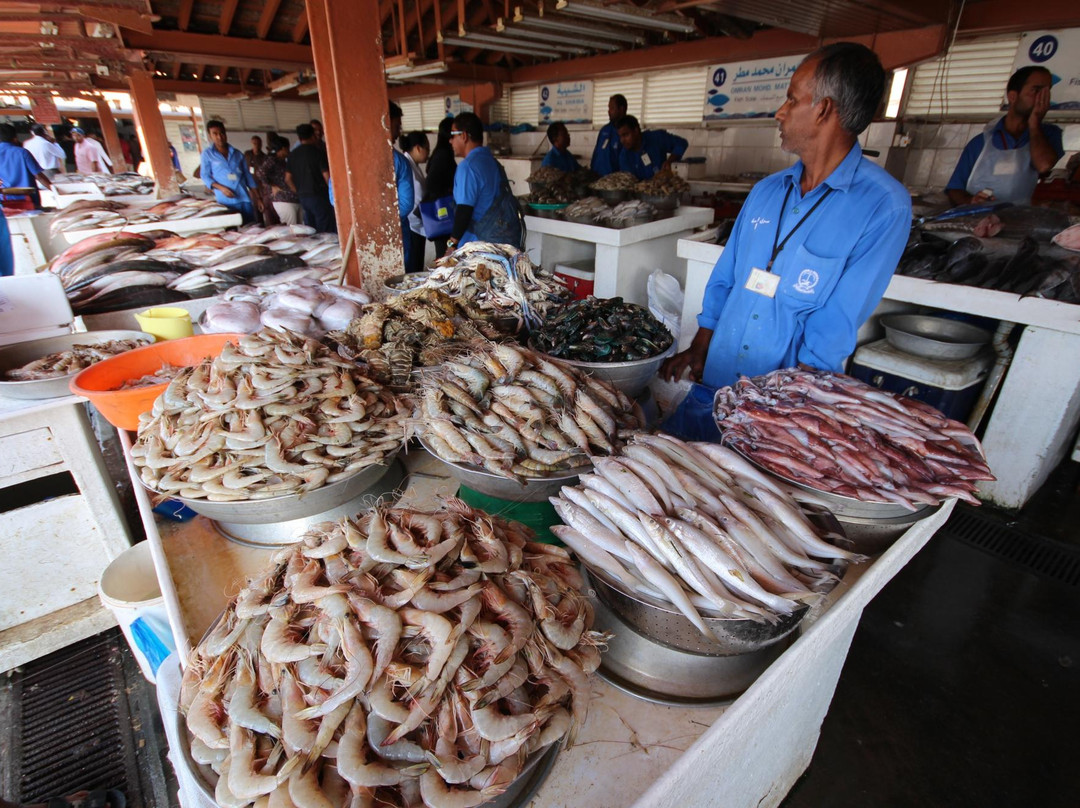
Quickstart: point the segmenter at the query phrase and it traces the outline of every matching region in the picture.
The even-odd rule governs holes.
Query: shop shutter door
[[[307,104],[309,120],[314,119],[323,121],[321,109],[319,103],[309,103]]]
[[[643,125],[653,126],[678,123],[701,123],[706,89],[705,84],[707,68],[703,66],[690,69],[662,71],[647,74],[645,78]]]
[[[403,113],[402,126],[403,132],[411,131],[423,128],[421,104],[420,100],[406,100],[399,102]]]
[[[272,131],[277,129],[277,122],[274,104],[268,100],[263,101],[247,101],[239,105],[244,129],[250,131]],[[284,133],[287,135],[292,133]]]
[[[609,98],[615,94],[621,94],[626,97],[628,106],[628,113],[640,119],[643,114],[644,80],[641,75],[610,78],[599,78],[594,80],[593,87],[593,121],[594,127],[600,128],[608,122],[607,106]]]
[[[539,121],[539,85],[527,87],[516,87],[512,89],[510,97],[510,121],[511,125],[526,123],[538,125]]]
[[[224,99],[200,97],[200,105],[203,111],[203,120],[207,122],[214,120],[220,120],[225,124],[227,129],[243,129],[243,122],[238,102]]]
[[[508,124],[510,121],[510,115],[509,90],[504,90],[502,97],[498,100],[492,103],[489,108],[489,119],[491,123],[501,123]]]
[[[308,106],[306,102],[274,101],[278,131],[287,132],[295,136],[296,127],[300,124],[309,122]]]
[[[421,100],[421,115],[422,121],[421,126],[417,128],[429,131],[437,131],[439,123],[446,114],[445,97],[442,96],[431,98],[426,98]]]
[[[905,106],[904,115],[909,118],[930,117],[961,117],[984,118],[998,112],[1004,102],[1005,88],[1011,73],[1019,41],[1019,35],[1005,37],[988,37],[955,44],[944,57],[920,65],[915,69]]]

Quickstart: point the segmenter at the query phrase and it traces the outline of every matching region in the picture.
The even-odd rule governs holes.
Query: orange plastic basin
[[[218,356],[228,342],[237,343],[243,334],[210,334],[161,342],[132,350],[104,360],[83,370],[71,380],[70,389],[72,393],[89,399],[103,416],[117,428],[133,431],[138,430],[140,414],[150,411],[155,401],[168,385],[165,383],[123,390],[116,389],[126,382],[159,371],[165,363],[187,367],[196,365],[204,359]]]

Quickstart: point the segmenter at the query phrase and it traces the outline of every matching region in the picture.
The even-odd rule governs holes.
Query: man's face
[[[609,121],[613,122],[626,114],[626,108],[619,105],[617,103],[614,99],[609,99],[608,110]]]
[[[390,131],[392,140],[396,141],[401,137],[402,123],[402,119],[398,117],[392,117],[390,120]]]
[[[553,145],[561,151],[565,151],[570,146],[570,136],[568,131],[565,127],[561,127],[556,133]]]
[[[322,124],[319,122],[312,122],[312,126],[314,130],[314,135],[317,140],[322,140],[324,136],[324,132]]]
[[[640,130],[629,126],[622,126],[618,131],[620,142],[623,148],[632,151],[637,151],[641,145],[641,134]]]
[[[262,143],[261,138],[255,136],[251,138],[251,144],[253,152],[258,153],[262,150]]]
[[[454,153],[456,157],[466,157],[467,135],[459,130],[451,129],[450,142]]]
[[[781,135],[781,148],[789,153],[801,154],[806,145],[812,141],[818,127],[817,115],[820,109],[821,102],[817,105],[813,104],[813,95],[815,83],[814,72],[818,60],[804,61],[793,76],[788,88],[786,100],[775,115]]]
[[[1019,92],[1008,92],[1007,97],[1012,111],[1023,117],[1030,116],[1034,108],[1036,97],[1040,91],[1051,88],[1051,76],[1043,71],[1034,71],[1028,78],[1024,86]]]
[[[86,137],[81,133],[73,132],[72,135],[73,138],[76,143],[82,143]]]
[[[210,140],[214,147],[220,150],[225,150],[228,143],[227,135],[225,129],[218,127],[214,127],[209,130],[208,133]]]

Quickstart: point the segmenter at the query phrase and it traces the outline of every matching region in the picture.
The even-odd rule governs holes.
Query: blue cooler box
[[[853,356],[849,372],[853,377],[884,390],[913,398],[933,406],[950,418],[960,421],[965,421],[977,399],[990,368],[994,362],[994,353],[988,348],[974,358],[959,360],[938,360],[917,356],[899,350],[883,339],[860,347]]]

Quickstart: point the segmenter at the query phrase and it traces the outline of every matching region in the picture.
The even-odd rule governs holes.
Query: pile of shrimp
[[[131,451],[144,485],[164,495],[223,502],[270,498],[306,492],[346,479],[398,452],[406,440],[405,416],[411,411],[391,394],[319,342],[294,333],[267,329],[226,344],[219,356],[179,373],[155,402],[151,412],[141,415],[138,438]]]
[[[222,808],[293,806],[300,808],[363,808],[367,806],[470,808],[501,794],[520,774],[528,757],[565,737],[569,744],[585,718],[590,694],[588,675],[597,669],[606,635],[591,631],[593,614],[580,576],[567,550],[535,542],[528,528],[489,515],[451,497],[436,513],[378,507],[355,518],[316,525],[298,544],[279,551],[265,574],[249,581],[195,651],[184,674],[180,703],[189,733],[192,759],[217,771],[215,799]]]

